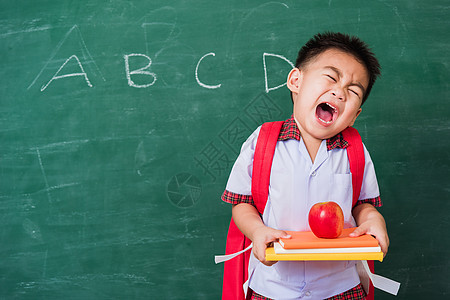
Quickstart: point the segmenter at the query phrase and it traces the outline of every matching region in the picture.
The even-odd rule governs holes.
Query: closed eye
[[[355,91],[350,89],[350,93],[351,92],[357,96],[359,97],[359,96],[358,92]]]
[[[329,75],[326,75],[328,78],[335,82],[337,82],[335,78]]]

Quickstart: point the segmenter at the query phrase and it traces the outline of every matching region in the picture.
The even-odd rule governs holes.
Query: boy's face
[[[322,140],[332,137],[354,123],[361,110],[362,99],[369,83],[369,75],[364,66],[352,55],[336,49],[328,49],[316,57],[300,70],[296,68],[290,72],[287,85],[291,91],[294,104],[294,115],[300,126],[300,131],[303,136]]]

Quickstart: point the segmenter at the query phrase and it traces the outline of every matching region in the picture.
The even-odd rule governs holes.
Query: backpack
[[[256,146],[254,155],[252,177],[252,195],[256,208],[261,215],[263,214],[267,200],[270,180],[270,172],[278,137],[284,121],[270,122],[264,123],[261,127]],[[241,300],[245,299],[245,295],[243,287],[248,278],[248,265],[251,251],[246,251],[232,259],[225,262],[222,295],[222,300]],[[365,161],[362,141],[360,136],[356,129],[349,127],[342,132],[344,138],[349,144],[347,148],[347,152],[352,175],[353,197],[353,206],[356,205],[361,189],[363,178]],[[244,236],[231,218],[228,231],[226,247],[226,254],[230,254],[242,251],[251,245],[251,240]],[[373,300],[374,288],[371,282],[366,299]],[[374,266],[373,261],[369,261],[370,271],[374,272]],[[247,299],[251,298],[251,293],[247,293]]]

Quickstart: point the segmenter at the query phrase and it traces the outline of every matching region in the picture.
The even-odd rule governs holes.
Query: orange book
[[[350,237],[349,234],[357,228],[348,228],[343,230],[342,234],[338,238],[332,239],[317,238],[311,231],[298,232],[286,231],[291,235],[291,239],[280,239],[279,242],[283,247],[285,249],[308,249],[331,248],[339,248],[362,247],[375,247],[379,246],[378,241],[372,236],[367,234],[357,237]]]

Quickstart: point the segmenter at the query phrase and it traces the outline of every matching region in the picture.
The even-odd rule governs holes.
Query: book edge
[[[290,249],[286,249],[278,242],[274,242],[274,249],[276,254],[318,254],[325,253],[323,254],[344,253],[374,253],[381,252],[381,246],[371,247],[349,247],[327,248],[312,248]]]

